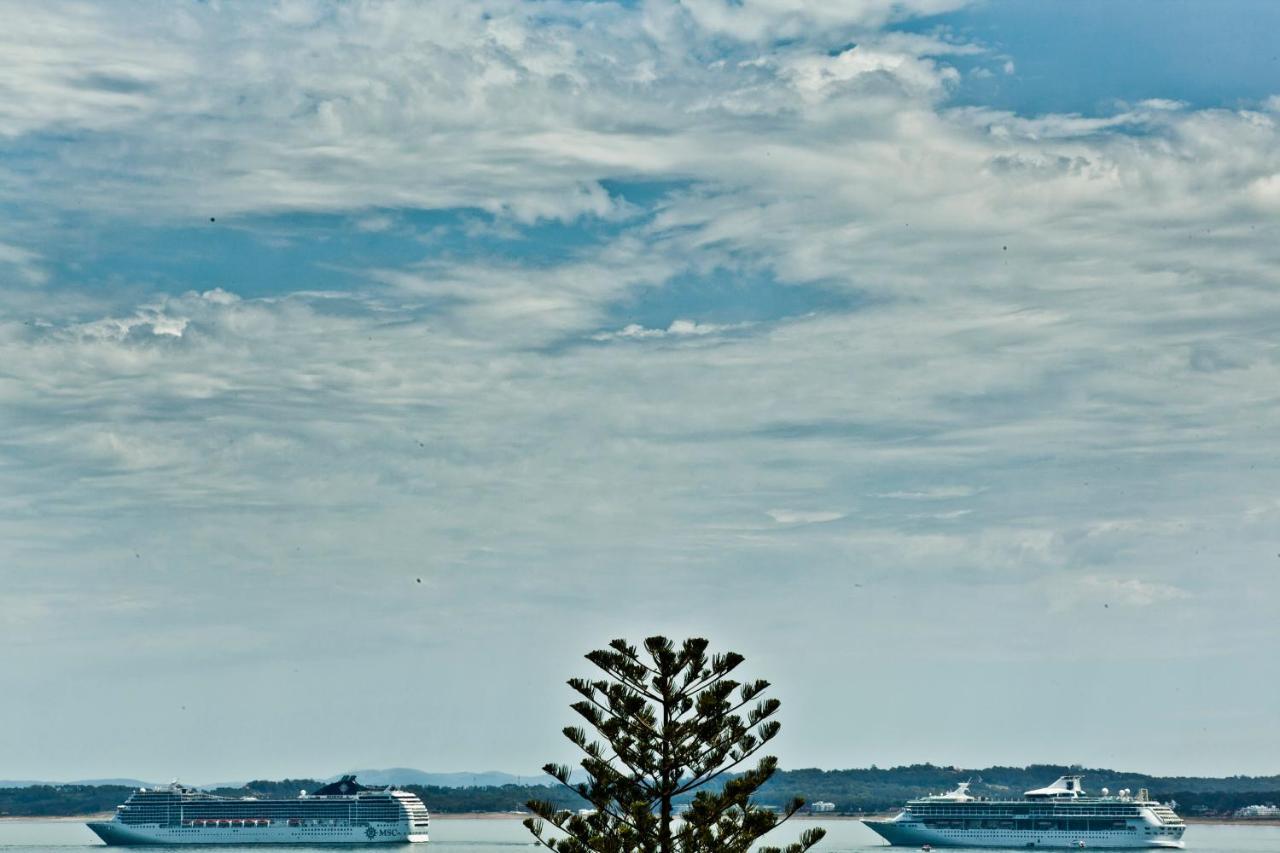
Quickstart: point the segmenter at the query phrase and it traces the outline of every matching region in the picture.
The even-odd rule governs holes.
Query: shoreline
[[[82,823],[88,821],[112,819],[113,811],[79,815],[34,815],[30,816],[0,815],[0,822],[67,823]],[[1280,819],[1265,818],[1203,817],[1183,817],[1186,825],[1216,825],[1280,827]],[[522,820],[532,815],[524,812],[431,812],[431,820]],[[864,819],[891,819],[894,813],[880,815],[874,814],[857,815],[853,814],[796,814],[793,819],[807,821],[860,821]]]
[[[1227,825],[1238,826],[1243,825],[1272,826],[1280,826],[1280,819],[1274,818],[1247,818],[1225,817],[1183,817],[1184,822],[1189,825]]]
[[[0,822],[47,822],[51,823],[62,822],[79,822],[103,820],[109,820],[115,815],[113,811],[104,812],[81,815],[0,815]]]

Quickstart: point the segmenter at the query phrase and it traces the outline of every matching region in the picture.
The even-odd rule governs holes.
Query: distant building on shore
[[[1234,812],[1234,817],[1247,819],[1254,818],[1280,818],[1280,807],[1268,804],[1269,805],[1252,805],[1240,808]]]
[[[815,813],[827,813],[835,811],[835,804],[831,802],[821,801],[816,801],[810,805],[810,810]]]

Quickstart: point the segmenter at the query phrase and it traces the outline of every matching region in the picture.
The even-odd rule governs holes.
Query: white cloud
[[[2,275],[6,267],[14,272],[23,283],[36,285],[44,284],[50,276],[42,263],[42,259],[39,254],[20,247],[0,242],[0,275]]]
[[[0,85],[0,134],[15,138],[52,129],[77,132],[74,161],[89,167],[96,151],[130,140],[115,174],[98,173],[92,185],[52,170],[41,176],[42,192],[105,211],[125,197],[145,216],[168,217],[289,209],[309,210],[473,206],[525,221],[616,215],[620,212],[598,180],[661,173],[696,174],[722,151],[716,139],[733,130],[726,118],[791,112],[796,94],[820,101],[856,78],[875,76],[897,87],[888,93],[930,95],[955,74],[927,57],[974,50],[973,46],[915,35],[875,33],[876,23],[960,5],[953,2],[826,4],[648,4],[638,12],[613,4],[538,7],[497,1],[478,4],[440,0],[429,9],[410,3],[351,4],[298,25],[298,12],[141,4],[134,15],[60,3],[45,4],[14,20],[0,37],[13,71]],[[702,63],[692,48],[714,32],[823,34],[833,26],[860,26],[859,46],[832,57],[803,46],[775,53],[744,46],[740,62]],[[639,81],[620,71],[649,68]]]
[[[630,324],[616,331],[593,334],[592,339],[600,341],[619,339],[638,339],[696,337],[717,335],[727,331],[737,330],[749,327],[750,323],[724,324],[700,323],[692,320],[676,319],[666,328],[647,328],[639,324]]]
[[[1259,206],[1270,209],[1280,208],[1280,173],[1260,177],[1251,182],[1248,188],[1248,192],[1252,198]]]
[[[890,22],[920,15],[940,14],[967,5],[970,0],[864,0],[860,2],[838,3],[810,0],[681,0],[679,5],[698,26],[712,33],[746,40],[779,39],[850,28],[876,28]],[[650,10],[655,13],[665,4],[650,3]]]
[[[1092,524],[1088,527],[1085,535],[1089,537],[1098,537],[1133,534],[1140,534],[1154,536],[1173,536],[1187,531],[1191,525],[1187,520],[1113,519]]]
[[[916,490],[905,490],[886,493],[877,496],[885,498],[912,500],[944,500],[971,497],[979,493],[979,490],[968,486],[934,486]]]
[[[189,318],[168,316],[160,309],[149,305],[139,310],[135,315],[125,318],[104,318],[75,326],[72,330],[84,336],[120,340],[128,336],[134,328],[148,327],[152,335],[159,336],[182,337],[189,322]]]
[[[766,512],[777,524],[794,525],[819,524],[839,520],[845,517],[845,513],[834,511],[812,511],[781,509],[771,509]]]
[[[804,97],[812,103],[837,93],[846,95],[857,94],[858,90],[849,86],[867,78],[892,81],[904,91],[917,95],[935,94],[946,85],[959,79],[959,74],[953,69],[938,66],[927,58],[898,50],[882,50],[872,46],[859,45],[833,56],[806,54],[787,57],[779,62],[780,74]]]
[[[1101,604],[1134,607],[1148,607],[1155,604],[1162,604],[1190,598],[1190,593],[1186,590],[1170,584],[1134,578],[1123,578],[1088,574],[1068,583],[1058,590],[1058,606],[1079,606],[1083,604]]]
[[[221,288],[215,288],[201,294],[202,298],[209,302],[221,305],[230,305],[240,301],[240,297]]]
[[[370,215],[359,218],[355,224],[358,231],[369,233],[377,233],[387,231],[394,227],[395,221],[392,217],[385,215]]]
[[[1145,109],[1163,111],[1172,111],[1181,110],[1187,108],[1188,104],[1183,101],[1172,99],[1160,98],[1144,99],[1139,102],[1138,106]]]

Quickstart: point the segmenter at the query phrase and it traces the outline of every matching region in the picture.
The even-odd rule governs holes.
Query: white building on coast
[[[1263,818],[1280,818],[1280,807],[1273,805],[1251,805],[1239,809],[1234,812],[1234,816],[1238,818],[1254,819]]]

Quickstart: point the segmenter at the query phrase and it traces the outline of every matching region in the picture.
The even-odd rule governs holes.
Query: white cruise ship
[[[399,843],[428,841],[428,811],[420,799],[412,793],[388,788],[370,788],[357,783],[354,776],[346,776],[310,794],[288,799],[218,796],[173,783],[167,787],[138,790],[119,806],[111,821],[88,822],[89,827],[108,845],[256,844]]]
[[[1086,796],[1079,776],[1063,776],[1049,786],[1025,792],[1022,798],[996,799],[971,797],[967,781],[949,793],[910,800],[898,815],[890,820],[864,820],[865,824],[895,846],[933,847],[1092,848],[1183,848],[1184,823],[1169,806],[1151,800],[1144,788],[1133,795],[1127,788],[1112,796],[1104,787],[1100,796]]]

